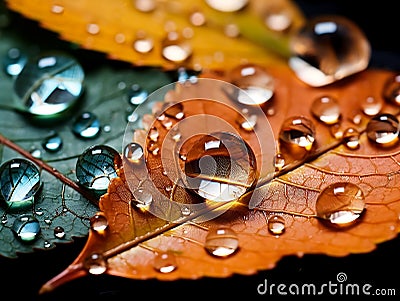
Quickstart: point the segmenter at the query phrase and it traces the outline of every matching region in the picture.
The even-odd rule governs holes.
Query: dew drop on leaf
[[[282,125],[279,133],[279,137],[280,141],[284,143],[290,147],[299,147],[305,149],[306,151],[310,151],[312,147],[315,140],[315,127],[311,120],[305,117],[301,116],[295,116],[287,118]]]
[[[239,242],[238,237],[236,232],[230,228],[226,227],[216,228],[210,229],[206,237],[204,246],[206,251],[210,254],[214,256],[223,258],[231,255],[237,251],[239,247]]]
[[[21,50],[17,48],[10,48],[5,56],[4,55],[3,62],[3,68],[6,74],[11,76],[14,77],[20,74],[20,73],[24,67],[27,61],[27,56],[21,52]]]
[[[341,115],[340,108],[336,98],[328,95],[324,95],[319,97],[314,100],[311,106],[311,112],[317,119],[326,124],[330,125],[339,122]]]
[[[61,137],[56,133],[47,138],[42,142],[42,147],[47,151],[53,153],[57,152],[61,149],[63,145],[63,141]]]
[[[180,102],[178,102],[174,104],[165,109],[163,113],[167,116],[180,120],[184,118],[185,116],[185,115],[182,103]]]
[[[157,254],[155,258],[154,259],[153,266],[155,270],[161,273],[170,273],[177,269],[177,264],[175,256],[172,252],[164,252]]]
[[[362,110],[365,115],[370,116],[374,116],[378,114],[381,110],[383,106],[383,101],[380,99],[370,96],[369,95],[362,103]]]
[[[372,118],[368,123],[366,129],[367,135],[370,140],[375,143],[381,146],[392,146],[399,141],[400,126],[399,121],[396,116],[389,114],[381,114]]]
[[[42,184],[39,169],[31,162],[26,159],[20,158],[16,158],[5,162],[0,167],[0,185],[1,183],[0,192],[0,199],[5,202],[6,206],[10,209],[14,210],[25,209],[33,205],[35,196],[38,192]]]
[[[343,137],[342,137],[345,143],[345,146],[350,149],[354,150],[359,148],[360,147],[360,143],[359,138],[360,134],[357,129],[353,128],[354,127],[350,127],[346,129],[345,129],[343,133]]]
[[[90,218],[90,226],[93,231],[100,233],[102,233],[107,229],[108,225],[108,221],[104,213],[102,212],[98,212]]]
[[[151,193],[147,190],[143,188],[137,188],[139,189],[135,189],[132,193],[134,198],[133,203],[136,207],[144,209],[148,209],[151,204],[153,200],[153,197]]]
[[[154,47],[154,42],[152,38],[142,34],[138,34],[137,37],[133,43],[133,46],[132,46],[135,51],[139,53],[144,54],[148,53],[152,51]]]
[[[310,19],[291,37],[290,44],[290,49],[292,54],[289,60],[289,65],[299,79],[311,86],[317,87],[327,85],[358,72],[365,70],[368,66],[371,54],[371,48],[368,39],[358,26],[350,20],[342,16],[325,16],[321,15]]]
[[[96,253],[91,253],[84,261],[84,266],[89,273],[93,275],[100,275],[104,273],[107,269],[107,262],[103,256],[102,254]]]
[[[363,192],[357,185],[349,182],[338,182],[329,185],[321,191],[317,199],[316,206],[316,211],[317,217],[328,222],[328,224],[335,226],[342,227],[351,225],[355,223],[361,215],[365,208],[365,200]]]
[[[395,74],[397,75],[392,76],[386,80],[384,84],[383,91],[383,96],[386,101],[390,103],[394,104],[398,106],[400,105],[400,74]]]
[[[133,142],[128,144],[124,147],[124,158],[125,158],[130,162],[136,164],[140,163],[143,159],[144,154],[142,146],[140,144]]]
[[[148,92],[139,85],[138,84],[134,84],[128,89],[127,93],[127,97],[129,101],[130,104],[135,105],[139,105],[143,103],[147,98],[148,96]]]
[[[183,143],[182,147],[188,151],[186,157],[184,168],[184,182],[187,188],[193,191],[203,198],[209,200],[223,202],[235,200],[242,196],[253,185],[257,179],[257,171],[255,154],[249,145],[242,139],[238,136],[228,132],[217,132],[208,134],[197,134],[188,139]]]
[[[224,0],[206,0],[206,3],[212,8],[218,11],[225,12],[233,12],[238,11],[242,9],[248,4],[249,0],[232,0],[228,1]]]
[[[192,52],[192,48],[188,40],[182,37],[175,31],[170,31],[162,42],[162,56],[169,61],[176,63],[180,63],[185,61],[191,56]]]
[[[117,177],[117,169],[121,166],[122,162],[120,154],[112,147],[105,145],[93,145],[85,150],[78,158],[76,164],[76,176],[79,184],[88,189],[101,193],[106,192],[111,179]]]
[[[54,236],[57,238],[61,239],[65,238],[66,233],[65,232],[64,228],[60,226],[56,226],[54,229]]]
[[[280,235],[284,233],[286,228],[285,227],[285,219],[280,215],[271,215],[273,216],[269,216],[267,224],[268,224],[268,231],[273,234],[276,235]]]
[[[279,171],[280,170],[285,166],[285,159],[282,153],[277,153],[274,159],[274,162],[275,170]]]
[[[63,112],[74,105],[82,94],[83,90],[84,72],[83,68],[75,58],[65,54],[57,52],[58,53],[46,53],[34,58],[29,59],[24,67],[19,74],[15,77],[14,86],[14,90],[17,100],[26,112],[39,116],[51,117]]]
[[[101,128],[100,122],[98,118],[94,113],[88,112],[84,112],[76,118],[72,126],[72,132],[78,137],[84,139],[90,139],[95,138],[100,134]]]
[[[37,239],[41,231],[41,228],[38,220],[33,216],[29,214],[22,214],[15,219],[12,228],[13,231],[20,241],[25,242],[31,242]]]

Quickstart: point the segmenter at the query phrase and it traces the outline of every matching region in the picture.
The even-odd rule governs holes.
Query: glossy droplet
[[[137,52],[143,54],[144,54],[148,53],[152,51],[154,47],[154,43],[153,39],[144,35],[143,36],[139,35],[135,40],[133,43],[133,49]]]
[[[274,79],[265,69],[260,66],[253,64],[245,64],[235,67],[230,73],[230,82],[241,89],[234,90],[239,95],[235,95],[236,100],[242,104],[249,105],[260,105],[266,102],[272,98],[274,91]]]
[[[247,113],[243,115],[239,114],[237,118],[236,117],[236,121],[243,130],[246,131],[250,132],[254,130],[256,126],[258,118],[256,114],[251,114]]]
[[[62,14],[64,11],[64,7],[60,5],[54,4],[53,6],[52,4],[51,11],[52,13],[57,14]]]
[[[104,213],[102,212],[98,212],[90,218],[90,226],[93,231],[101,233],[105,231],[107,229],[108,225],[108,221]]]
[[[63,141],[61,137],[56,133],[47,138],[42,142],[42,147],[47,151],[53,153],[57,152],[61,149],[63,145]]]
[[[41,232],[41,228],[39,222],[36,218],[31,215],[27,214],[23,214],[16,218],[12,226],[12,229],[15,234],[18,238],[20,240],[23,242],[31,242],[37,239],[39,235]]]
[[[174,254],[170,252],[162,252],[164,253],[157,254],[157,255],[154,260],[153,266],[155,270],[161,273],[170,273],[177,269],[177,264],[176,259]]]
[[[354,150],[359,148],[360,147],[359,140],[360,133],[354,128],[350,127],[350,128],[345,129],[343,133],[343,139],[347,148],[352,149]]]
[[[184,207],[181,207],[181,212],[183,216],[189,216],[191,214],[191,210],[190,207],[186,206],[182,206]]]
[[[383,101],[380,99],[370,96],[371,97],[367,97],[362,103],[362,110],[365,115],[370,116],[374,116],[378,114],[381,110],[383,106]]]
[[[117,171],[122,162],[121,158],[118,152],[110,146],[104,145],[93,145],[85,150],[78,158],[76,165],[76,176],[79,184],[87,188],[101,193],[106,191],[111,180],[117,176]]]
[[[41,159],[42,157],[42,151],[40,149],[33,147],[30,151],[31,155],[36,158]]]
[[[316,118],[324,123],[329,125],[337,123],[340,120],[341,114],[339,105],[336,99],[331,96],[326,95],[319,97],[314,100],[311,106],[311,112]]]
[[[291,146],[297,146],[303,148],[308,151],[311,149],[315,140],[315,126],[308,118],[300,116],[295,116],[289,118],[284,121],[280,130],[279,135],[280,140],[285,143]]]
[[[332,136],[333,137],[339,140],[343,138],[343,136],[345,129],[341,123],[336,123],[330,127],[330,132]]]
[[[256,159],[254,153],[248,144],[240,137],[231,133],[225,132],[215,132],[217,133],[195,135],[189,139],[185,141],[182,147],[188,150],[184,164],[184,182],[188,189],[192,190],[200,196],[206,199],[214,201],[231,201],[239,198],[255,183],[257,176]]]
[[[239,247],[239,242],[238,237],[236,232],[230,228],[226,227],[220,227],[222,228],[211,229],[208,233],[206,237],[205,244],[204,246],[207,252],[214,256],[219,257],[226,257],[231,255],[237,251]]]
[[[400,126],[399,121],[394,115],[388,114],[380,114],[371,119],[368,123],[366,129],[367,135],[370,140],[375,143],[381,146],[392,146],[399,141]]]
[[[124,157],[130,161],[131,163],[135,163],[136,164],[142,161],[144,153],[143,150],[142,146],[140,144],[133,142],[128,144],[127,144],[124,149]]]
[[[185,115],[184,112],[183,104],[179,102],[176,103],[166,108],[164,112],[163,113],[168,116],[179,120],[183,119]]]
[[[317,87],[326,85],[366,69],[368,66],[371,54],[370,44],[365,35],[355,23],[345,17],[339,16],[319,16],[308,20],[291,38],[290,43],[290,47],[292,55],[289,61],[289,65],[298,77],[307,84]]]
[[[178,63],[186,61],[190,57],[192,53],[192,47],[186,39],[180,37],[177,32],[173,31],[168,33],[167,38],[163,40],[162,45],[162,56],[166,59],[172,62]]]
[[[154,142],[157,142],[159,135],[158,129],[156,127],[152,127],[149,131],[148,136],[149,139]]]
[[[9,49],[6,55],[3,59],[3,68],[6,74],[12,76],[18,76],[26,64],[27,62],[27,57],[25,54],[21,53],[20,49],[16,48],[12,48],[10,49]]]
[[[31,162],[22,158],[16,158],[5,162],[0,167],[0,198],[8,208],[17,210],[29,208],[33,205],[35,196],[38,192],[41,186],[40,170]]]
[[[398,106],[400,105],[400,74],[395,74],[395,75],[388,78],[384,84],[383,91],[383,96],[386,101],[390,103],[394,104]]]
[[[138,11],[147,13],[153,11],[156,7],[156,1],[154,0],[133,0],[134,4],[135,7]]]
[[[139,85],[138,84],[134,84],[128,89],[127,94],[127,96],[130,104],[135,105],[139,105],[143,103],[147,98],[148,96],[148,92]]]
[[[65,111],[73,106],[82,94],[83,90],[84,72],[82,67],[75,58],[65,54],[57,53],[52,54],[44,54],[38,57],[28,60],[25,66],[15,79],[14,84],[14,90],[17,100],[21,105],[23,109],[32,114],[36,115],[49,117]]]
[[[365,201],[363,192],[357,185],[347,182],[337,182],[339,183],[334,183],[328,186],[323,190],[321,192],[317,199],[316,206],[316,213],[319,218],[328,222],[329,224],[341,227],[351,225],[356,222],[361,215],[365,207]]]
[[[148,191],[142,188],[137,188],[139,189],[134,190],[132,194],[133,194],[134,198],[134,203],[138,208],[142,208],[147,210],[151,204],[153,200],[153,198],[152,194]]]
[[[72,132],[78,137],[84,139],[91,139],[96,138],[99,134],[101,130],[101,127],[100,122],[96,115],[90,112],[84,112],[77,118],[76,118],[72,126]]]
[[[277,153],[275,157],[274,163],[275,169],[276,170],[278,171],[282,169],[285,165],[286,164],[285,161],[284,157],[282,153]]]
[[[212,8],[219,11],[224,12],[233,12],[238,11],[242,9],[248,4],[249,0],[228,0],[230,1],[222,0],[206,0],[206,3]]]
[[[269,232],[275,235],[280,235],[284,233],[286,228],[285,227],[285,219],[280,215],[273,215],[268,218],[268,222],[267,223]]]
[[[92,253],[91,255],[87,257],[84,261],[84,266],[89,273],[93,275],[100,275],[104,273],[107,269],[107,263],[105,259],[101,254],[97,253]]]
[[[276,7],[278,8],[272,8],[268,9],[264,15],[264,22],[267,27],[271,30],[278,32],[283,32],[288,30],[292,25],[293,21],[292,17],[288,11],[286,9]]]
[[[53,233],[54,231],[54,236],[57,238],[61,239],[65,238],[66,233],[65,232],[64,228],[60,226],[56,226],[58,227],[55,227]]]
[[[200,11],[196,11],[192,13],[189,18],[190,23],[194,26],[201,26],[205,24],[206,23],[206,19],[205,15],[201,12]]]

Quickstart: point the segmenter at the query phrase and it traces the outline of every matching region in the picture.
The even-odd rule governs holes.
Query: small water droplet
[[[54,4],[51,7],[51,12],[55,14],[62,14],[64,11],[64,7],[60,5]]]
[[[24,67],[19,74],[15,77],[14,86],[15,97],[25,110],[33,115],[49,117],[58,117],[60,113],[65,111],[73,106],[77,101],[83,92],[84,71],[82,67],[75,58],[65,54],[56,53],[43,55],[29,59]]]
[[[272,8],[268,9],[264,15],[264,22],[267,27],[271,30],[278,32],[284,32],[289,30],[293,23],[293,19],[288,10],[283,9],[285,8],[275,7],[277,8]]]
[[[269,232],[275,235],[280,235],[284,233],[286,228],[285,227],[285,219],[280,215],[273,215],[268,218],[268,222],[267,223]]]
[[[25,54],[21,53],[20,49],[16,48],[10,48],[7,53],[5,57],[3,59],[3,68],[6,74],[11,76],[15,76],[19,75],[22,70],[27,62],[27,57]]]
[[[240,137],[231,133],[225,132],[217,132],[209,134],[201,134],[195,135],[185,141],[181,149],[188,149],[184,166],[184,178],[182,179],[188,189],[193,191],[203,198],[208,200],[225,202],[235,200],[239,198],[255,183],[257,176],[256,158],[250,146]]]
[[[72,131],[77,137],[85,139],[89,139],[96,138],[99,134],[101,130],[101,127],[100,122],[96,115],[90,112],[84,112],[77,118],[76,118],[72,126]]]
[[[156,127],[152,127],[149,131],[148,136],[151,141],[156,142],[157,142],[159,135],[158,129]]]
[[[44,212],[43,209],[44,208],[39,207],[35,209],[35,214],[38,216],[42,216]]]
[[[230,228],[226,227],[221,227],[219,228],[210,229],[206,237],[205,245],[204,246],[207,252],[214,256],[219,257],[226,257],[231,255],[237,251],[239,247],[239,242],[238,237],[236,232]]]
[[[39,222],[36,218],[31,215],[27,214],[25,214],[18,216],[14,221],[12,227],[13,232],[15,233],[18,238],[19,239],[23,242],[31,242],[37,239],[41,231],[41,228]]]
[[[295,34],[291,36],[290,45],[292,55],[289,61],[289,65],[298,77],[300,79],[311,86],[317,87],[326,85],[366,69],[369,63],[371,52],[371,48],[368,39],[358,26],[350,20],[342,16],[317,16],[308,20]]]
[[[172,128],[173,124],[172,120],[169,117],[165,117],[161,120],[160,121],[162,125],[165,129],[170,130]]]
[[[340,140],[344,137],[343,136],[345,129],[343,127],[342,123],[336,123],[330,127],[330,132],[333,138]]]
[[[325,189],[323,189],[317,199],[316,206],[316,216],[332,225],[342,227],[351,225],[355,223],[361,215],[365,207],[365,199],[362,190],[355,184],[347,182],[339,182],[328,185]]]
[[[164,112],[163,113],[168,116],[179,120],[183,119],[185,115],[184,112],[183,104],[179,102],[176,103],[166,108]]]
[[[180,37],[178,33],[174,31],[172,31],[167,34],[167,37],[163,40],[162,45],[162,56],[166,59],[172,62],[178,63],[186,61],[190,57],[192,53],[192,48],[188,40]]]
[[[102,212],[98,212],[90,218],[90,226],[93,231],[100,233],[102,233],[107,229],[108,225],[108,221],[104,213]]]
[[[279,133],[279,137],[281,141],[291,146],[297,146],[309,151],[311,150],[315,140],[315,127],[313,123],[308,118],[301,116],[294,116],[285,120],[283,123]]]
[[[120,167],[122,163],[121,157],[117,151],[111,147],[106,145],[93,145],[85,150],[78,158],[76,164],[76,176],[79,184],[96,192],[103,193],[106,191],[111,180],[117,176],[117,171]]]
[[[42,141],[42,147],[47,151],[53,153],[57,152],[61,149],[63,145],[63,141],[61,137],[56,133],[54,134]]]
[[[154,42],[152,38],[148,37],[145,33],[140,32],[137,35],[137,37],[134,41],[132,46],[135,51],[141,54],[146,54],[152,51],[154,47]]]
[[[51,247],[52,245],[50,241],[46,240],[45,240],[43,245],[45,249],[46,248],[47,249]]]
[[[399,121],[396,116],[389,114],[381,114],[372,118],[368,123],[366,129],[367,135],[370,140],[375,143],[381,146],[392,146],[399,141],[400,126]]]
[[[148,13],[152,11],[156,8],[156,1],[154,0],[134,0],[134,6],[137,10],[141,12]]]
[[[233,68],[230,73],[230,77],[229,81],[241,89],[235,89],[235,93],[239,94],[233,96],[239,103],[247,105],[260,105],[265,103],[269,101],[272,97],[274,93],[274,80],[272,76],[262,67],[255,64],[246,64],[239,65]]]
[[[101,255],[103,254],[96,253],[92,253],[91,255],[87,257],[84,261],[84,266],[90,274],[95,275],[100,275],[104,273],[107,269],[107,262],[103,256]]]
[[[206,23],[206,19],[205,15],[201,12],[200,11],[196,11],[192,13],[189,18],[190,23],[194,26],[201,26],[205,24]]]
[[[158,145],[158,144],[153,141],[149,141],[151,142],[147,144],[147,149],[152,155],[157,156],[160,150],[159,146]]]
[[[275,166],[275,170],[279,171],[280,170],[284,167],[286,163],[285,164],[285,160],[284,157],[282,153],[277,153],[275,157],[274,166]]]
[[[395,105],[399,106],[400,104],[400,74],[395,74],[395,75],[388,78],[384,84],[383,91],[383,96],[386,101]]]
[[[135,105],[139,105],[143,103],[147,98],[148,97],[148,93],[147,90],[143,89],[139,84],[133,84],[127,92],[127,97],[129,101],[130,104]]]
[[[148,191],[142,188],[137,188],[139,189],[134,190],[132,194],[133,194],[134,198],[134,203],[136,207],[145,209],[147,210],[151,204],[153,200],[153,198],[152,194]]]
[[[362,110],[366,116],[374,116],[378,114],[381,110],[383,106],[383,101],[380,99],[370,96],[371,97],[367,97],[362,103]]]
[[[1,219],[1,223],[4,225],[7,224],[8,220],[8,219],[7,215],[3,215]]]
[[[31,155],[36,158],[41,159],[42,157],[42,151],[40,149],[33,147],[30,151]]]
[[[181,212],[183,216],[189,216],[191,213],[191,209],[187,206],[182,206],[181,208]]]
[[[359,148],[360,147],[359,140],[359,135],[360,135],[356,128],[351,127],[346,129],[345,129],[343,133],[343,139],[347,148],[354,150]]]
[[[133,142],[128,144],[127,144],[124,149],[124,157],[126,158],[132,163],[136,164],[142,161],[143,157],[144,154],[143,149],[140,144]]]
[[[42,184],[39,169],[31,162],[22,158],[17,158],[4,162],[0,167],[0,198],[6,205],[9,209],[16,210],[25,209],[33,205],[35,196],[40,189]]]
[[[177,269],[177,264],[175,256],[172,252],[164,252],[157,254],[157,255],[154,260],[153,266],[156,271],[163,273],[170,273]]]
[[[323,96],[316,98],[313,102],[311,106],[311,113],[319,120],[326,124],[330,125],[339,122],[341,115],[340,108],[336,98],[327,95],[323,95]]]
[[[219,11],[224,12],[233,12],[238,11],[242,9],[248,4],[249,0],[232,0],[228,1],[224,0],[206,0],[206,3],[212,8]]]
[[[228,23],[230,24],[226,24],[224,28],[224,33],[227,37],[234,38],[238,37],[240,35],[240,31],[239,27],[236,24],[232,23]]]
[[[57,238],[61,239],[65,238],[66,234],[64,228],[60,226],[56,226],[54,229],[54,236]]]
[[[100,28],[98,24],[94,23],[89,23],[86,28],[87,32],[92,35],[96,35],[99,34],[100,30]]]
[[[242,116],[244,115],[238,115],[236,121],[243,130],[246,131],[250,132],[254,130],[258,119],[256,114],[250,114],[252,115],[248,115]]]

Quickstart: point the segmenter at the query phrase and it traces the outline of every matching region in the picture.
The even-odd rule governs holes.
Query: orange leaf
[[[223,74],[204,74],[197,83],[177,85],[161,102],[161,111],[167,113],[176,101],[183,105],[184,118],[172,120],[178,125],[201,114],[224,121],[248,144],[255,154],[259,179],[256,185],[250,187],[237,201],[229,202],[207,201],[179,185],[170,177],[171,161],[161,153],[172,144],[169,136],[173,128],[165,127],[165,114],[160,114],[158,102],[150,123],[133,138],[144,146],[146,162],[125,165],[120,171],[120,177],[111,182],[108,192],[100,200],[100,213],[109,224],[104,232],[91,229],[86,245],[74,262],[42,287],[42,292],[49,291],[72,279],[97,272],[134,279],[157,279],[161,280],[196,279],[203,277],[228,277],[234,274],[249,275],[274,267],[280,259],[288,255],[321,254],[340,256],[370,252],[380,243],[395,238],[399,231],[398,218],[400,210],[399,170],[400,150],[398,143],[385,147],[372,142],[367,137],[367,127],[372,117],[362,112],[362,104],[371,97],[382,102],[381,112],[396,115],[399,109],[382,98],[384,85],[393,75],[391,71],[370,69],[326,87],[312,88],[299,81],[287,67],[283,65],[265,68],[275,79],[275,93],[272,99],[255,111],[260,121],[253,130],[244,131],[237,119],[240,107],[220,85],[231,80],[229,71]],[[262,144],[263,139],[272,143],[273,155],[277,146],[281,146],[282,140],[276,140],[286,119],[293,116],[308,118],[315,127],[315,143],[308,151],[294,152],[285,147],[279,148],[286,161],[285,167],[272,171],[267,167],[272,163],[270,149]],[[332,127],[320,122],[310,111],[313,101],[322,96],[330,96],[338,99],[341,115],[339,124],[346,128],[352,127],[360,132],[358,148],[347,144],[348,138],[332,137]],[[153,196],[151,204],[145,209],[136,206],[138,198],[134,190],[141,187]],[[216,126],[205,119],[204,125],[200,122],[191,124],[192,130],[201,132],[204,126]],[[152,139],[161,144],[160,152],[153,153]],[[339,182],[339,189],[326,196],[326,190]],[[205,204],[200,210],[182,211],[199,204]],[[153,139],[150,130],[157,127],[157,138]],[[211,98],[203,99],[204,90]],[[338,217],[345,220],[345,224],[338,223]],[[267,119],[271,128],[261,122]],[[238,183],[232,181],[227,183],[233,187]]]

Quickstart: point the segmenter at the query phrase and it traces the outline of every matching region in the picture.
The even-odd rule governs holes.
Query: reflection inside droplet
[[[72,126],[72,131],[77,137],[85,139],[91,139],[96,138],[99,134],[101,130],[101,127],[100,122],[96,115],[90,112],[84,112],[77,118],[76,118]]]
[[[324,123],[329,125],[337,123],[339,121],[341,114],[339,105],[336,99],[331,96],[326,95],[319,97],[314,100],[311,106],[311,113],[317,118]]]
[[[267,223],[269,232],[275,235],[280,235],[284,233],[285,231],[285,219],[280,215],[273,215],[268,218],[268,222]]]
[[[307,118],[302,116],[294,116],[285,120],[282,125],[279,133],[279,137],[281,141],[291,146],[295,145],[296,146],[303,148],[308,151],[310,151],[313,145],[315,138],[315,127],[313,123]]]
[[[31,215],[27,214],[23,214],[16,218],[12,226],[13,231],[19,239],[23,242],[31,242],[37,239],[41,231],[41,228],[39,222],[36,218]]]
[[[95,275],[100,275],[104,273],[107,269],[107,263],[105,259],[101,254],[97,253],[92,253],[91,255],[87,257],[84,261],[84,266],[90,274]]]
[[[238,237],[236,232],[230,228],[226,227],[219,227],[221,228],[210,229],[206,237],[205,244],[204,246],[207,252],[214,256],[223,258],[231,255],[237,251],[239,247],[239,242]]]
[[[107,229],[108,225],[108,221],[104,213],[102,212],[98,212],[90,218],[90,226],[93,231],[100,233],[102,233]]]
[[[394,115],[388,114],[380,114],[371,119],[368,123],[366,130],[368,138],[373,142],[381,146],[391,146],[398,142],[399,138],[400,128],[399,120]]]
[[[127,144],[124,149],[124,157],[130,161],[132,163],[136,163],[136,164],[142,161],[144,153],[143,150],[142,146],[140,144],[133,142],[128,144]]]

